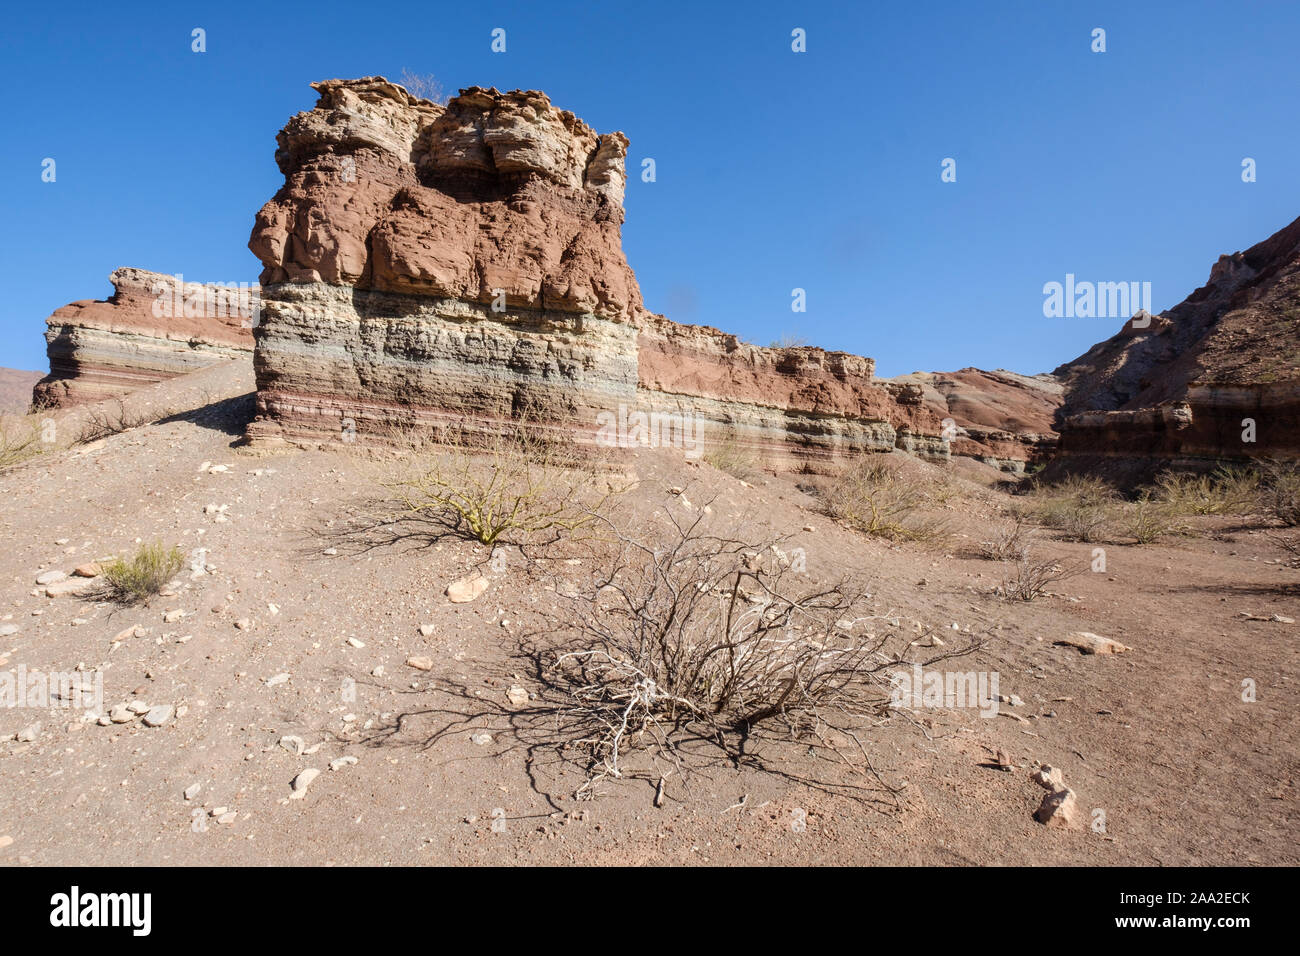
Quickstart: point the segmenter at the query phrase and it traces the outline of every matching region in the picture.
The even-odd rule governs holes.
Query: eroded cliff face
[[[254,443],[321,443],[398,425],[470,418],[489,425],[529,411],[536,419],[592,442],[608,438],[608,421],[642,413],[675,422],[688,418],[704,446],[735,442],[777,467],[810,466],[869,450],[899,448],[942,459],[951,453],[939,409],[925,402],[920,385],[877,382],[871,359],[812,348],[759,349],[713,328],[680,325],[646,311],[621,245],[627,140],[621,133],[598,134],[571,113],[555,108],[541,92],[468,88],[443,108],[381,78],[317,82],[317,107],[292,118],[278,137],[277,159],[286,184],[258,215],[249,246],[263,263],[263,320],[257,331],[258,417],[248,431]],[[1033,443],[984,444],[966,435],[958,446],[977,457],[1031,457]]]
[[[59,308],[47,320],[46,342],[51,371],[34,386],[31,399],[35,407],[61,407],[120,396],[138,388],[228,360],[250,357],[253,347],[252,327],[258,320],[258,287],[251,283],[244,288],[186,282],[170,276],[132,268],[120,268],[110,275],[115,291],[107,300],[82,300]]]
[[[1065,399],[1059,413],[1060,451],[1055,467],[1092,467],[1117,462],[1138,476],[1158,466],[1209,468],[1217,464],[1261,457],[1300,458],[1300,219],[1244,252],[1219,257],[1206,284],[1177,306],[1157,316],[1143,316],[1054,373],[1064,386]]]

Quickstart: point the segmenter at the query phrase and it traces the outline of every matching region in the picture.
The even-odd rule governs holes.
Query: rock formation
[[[243,289],[213,284],[186,283],[176,277],[130,268],[120,268],[109,276],[116,290],[108,300],[78,301],[58,309],[47,320],[46,340],[51,372],[33,387],[32,400],[35,407],[62,407],[119,396],[132,390],[232,358],[249,356],[253,347],[252,327],[258,320],[258,287],[254,284]]]
[[[680,426],[705,445],[735,442],[776,466],[810,466],[859,451],[899,448],[942,459],[955,449],[943,434],[946,409],[926,399],[922,384],[878,381],[870,359],[812,348],[758,348],[714,328],[679,325],[647,311],[621,248],[627,140],[621,133],[599,134],[539,92],[468,88],[441,107],[379,77],[313,83],[320,96],[314,110],[295,115],[278,136],[277,161],[286,183],[257,216],[249,247],[262,260],[263,321],[257,330],[258,417],[248,431],[254,443],[318,443],[391,425],[468,419],[490,425],[532,409],[539,420],[592,441],[657,441],[666,422],[670,442]],[[957,452],[1018,465],[1039,452],[1037,438],[1025,441],[971,420],[978,430],[958,439]]]
[[[1064,388],[1064,401],[1059,412],[1060,456],[1053,469],[1104,466],[1140,479],[1157,467],[1211,468],[1217,464],[1261,457],[1300,458],[1300,219],[1244,252],[1221,256],[1206,283],[1180,304],[1158,316],[1138,315],[1117,334],[1054,371]]]
[[[1044,374],[1028,376],[1005,370],[986,371],[974,368],[965,368],[955,372],[943,373],[918,372],[886,380],[900,386],[919,386],[922,391],[922,401],[940,417],[951,419],[957,433],[951,444],[953,454],[977,458],[1006,471],[1022,471],[1025,463],[1043,461],[1054,452],[1057,440],[1054,419],[1062,400],[1062,386],[1053,376]]]

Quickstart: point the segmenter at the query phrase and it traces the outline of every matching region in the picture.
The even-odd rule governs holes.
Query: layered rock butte
[[[115,291],[109,299],[78,301],[57,309],[47,320],[46,342],[51,371],[32,388],[33,407],[65,407],[121,396],[133,390],[224,361],[250,356],[254,345],[251,327],[257,316],[243,314],[258,292],[253,285],[245,293],[218,285],[178,282],[176,277],[130,268],[119,268],[110,275]]]
[[[714,328],[681,325],[647,311],[621,246],[627,140],[621,133],[599,134],[539,92],[468,88],[441,107],[379,77],[319,82],[316,108],[293,117],[279,135],[276,159],[286,183],[258,214],[249,246],[262,262],[262,321],[256,330],[257,417],[248,430],[253,444],[318,444],[395,425],[468,420],[490,427],[527,411],[537,420],[594,442],[601,419],[624,411],[699,417],[703,446],[731,443],[751,450],[773,467],[810,467],[867,451],[899,448],[934,459],[964,454],[1016,471],[1051,447],[1050,417],[1060,397],[1004,373],[955,372],[963,388],[1015,390],[1035,408],[1024,434],[957,414],[933,382],[876,380],[872,359],[814,348],[760,348]]]
[[[1105,469],[1116,477],[1137,480],[1162,467],[1201,470],[1253,458],[1300,459],[1300,223],[1300,219],[1245,251],[1219,257],[1206,284],[1178,305],[1158,315],[1128,321],[1120,332],[1053,372],[1065,391],[1058,417],[1060,445],[1052,470]],[[1254,423],[1253,441],[1248,441],[1248,420]]]

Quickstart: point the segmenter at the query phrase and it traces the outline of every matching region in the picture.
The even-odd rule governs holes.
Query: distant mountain
[[[31,401],[33,385],[44,376],[42,372],[0,368],[0,412],[21,414],[26,412]]]

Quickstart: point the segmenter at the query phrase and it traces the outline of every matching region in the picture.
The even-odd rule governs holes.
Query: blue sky
[[[449,91],[470,85],[541,89],[602,132],[621,128],[631,139],[624,247],[649,307],[679,321],[716,326],[761,344],[784,335],[877,358],[879,375],[968,366],[1047,371],[1116,331],[1120,319],[1044,319],[1042,285],[1073,273],[1082,280],[1151,282],[1156,311],[1174,305],[1204,281],[1215,258],[1262,240],[1300,214],[1300,3],[1272,2],[670,3],[228,3],[208,4],[21,4],[8,7],[0,54],[9,92],[0,162],[0,215],[5,226],[0,365],[45,370],[43,319],[68,300],[107,297],[112,268],[130,265],[207,281],[255,281],[260,266],[246,247],[255,212],[283,182],[274,162],[275,134],[291,114],[314,105],[313,79],[413,72],[435,74]],[[941,160],[957,160],[957,182],[940,182]],[[1257,160],[1257,182],[1241,182],[1242,158]],[[495,26],[508,31],[504,55],[489,49]],[[791,289],[806,289],[807,312],[791,312]],[[791,30],[806,30],[807,53],[791,52]],[[194,27],[206,29],[207,53],[190,50]],[[638,177],[645,156],[656,159],[657,182]],[[45,157],[57,160],[57,182],[40,181]],[[1106,29],[1106,53],[1090,51],[1096,27]]]

